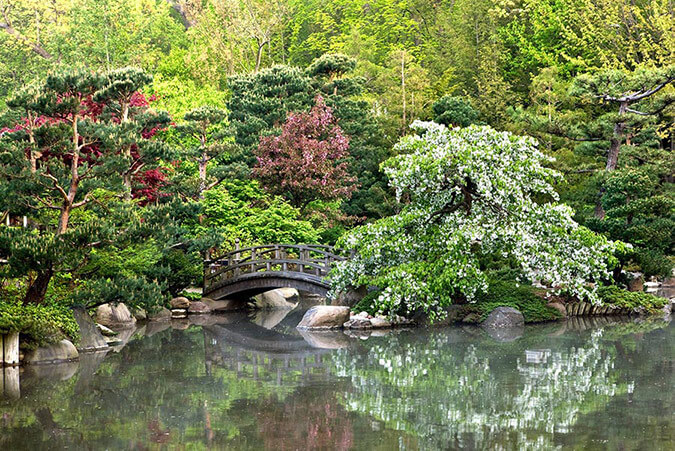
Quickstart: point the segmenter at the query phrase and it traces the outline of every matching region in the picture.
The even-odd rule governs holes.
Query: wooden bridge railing
[[[308,244],[299,245],[281,244],[272,244],[241,248],[236,242],[235,249],[217,258],[205,260],[204,292],[216,288],[247,274],[266,272],[294,272],[322,278],[328,274],[333,262],[344,260],[344,256],[337,254],[332,246]]]

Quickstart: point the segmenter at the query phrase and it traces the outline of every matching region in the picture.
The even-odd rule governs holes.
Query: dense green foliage
[[[477,311],[479,321],[484,319],[493,309],[502,306],[515,308],[521,312],[527,323],[548,321],[560,318],[560,312],[545,305],[549,302],[540,290],[538,293],[536,289],[529,285],[520,285],[509,281],[499,280],[491,280],[487,292],[480,295],[476,301],[475,305],[470,306],[470,309]]]
[[[19,302],[6,300],[0,303],[0,334],[19,332],[21,348],[28,349],[55,342],[63,338],[77,341],[79,334],[77,325],[71,311],[65,308],[52,305],[24,305]]]
[[[319,241],[319,231],[310,222],[302,219],[300,215],[300,211],[279,197],[272,197],[263,192],[257,182],[245,182],[233,181],[224,184],[220,187],[206,192],[203,203],[204,221],[201,227],[218,230],[227,240],[227,245],[232,246],[235,240],[239,240],[242,246],[273,243],[313,243]]]
[[[0,227],[0,273],[3,283],[22,287],[24,302],[100,303],[117,299],[151,308],[201,280],[201,260],[210,248],[269,242],[335,242],[358,223],[376,231],[371,240],[393,244],[380,258],[400,270],[355,276],[384,290],[405,272],[434,287],[429,293],[398,293],[412,303],[418,295],[440,305],[489,290],[483,267],[486,258],[508,267],[501,252],[516,253],[531,275],[557,288],[591,295],[586,279],[601,279],[606,257],[595,253],[568,259],[549,258],[562,242],[548,243],[546,234],[532,234],[528,247],[504,239],[505,249],[485,249],[492,209],[488,204],[470,228],[447,230],[459,211],[446,211],[447,199],[462,182],[455,176],[452,189],[426,177],[444,165],[429,145],[430,155],[410,177],[415,190],[400,189],[408,182],[396,179],[400,164],[424,146],[409,125],[420,119],[458,127],[487,125],[496,130],[534,137],[523,156],[536,147],[543,181],[528,176],[532,162],[508,169],[509,176],[495,172],[504,162],[498,158],[481,160],[494,168],[478,189],[508,197],[511,180],[526,185],[528,213],[558,226],[549,231],[566,243],[589,249],[604,239],[624,242],[613,276],[621,284],[623,268],[661,277],[672,274],[675,250],[675,191],[673,187],[675,22],[671,0],[280,0],[206,0],[198,2],[155,0],[53,0],[3,3],[0,21],[0,218],[11,227]],[[321,96],[348,147],[339,142],[342,191],[316,185],[326,166],[308,172],[314,154],[330,145],[329,135],[313,132],[310,110]],[[267,173],[277,174],[280,162],[304,189],[301,195],[263,180],[266,191],[247,181],[261,165],[259,158],[282,148],[300,158],[266,162]],[[409,242],[395,244],[390,234],[408,236],[408,227],[436,247],[429,255],[397,262]],[[472,180],[486,168],[478,164],[457,171]],[[452,158],[471,158],[475,153],[455,150]],[[573,208],[556,207],[543,214],[552,199]],[[445,269],[432,263],[453,254]],[[462,239],[444,248],[448,236]],[[566,176],[549,178],[551,168]]]
[[[655,296],[644,292],[633,292],[622,289],[616,286],[605,286],[599,288],[598,293],[600,299],[603,305],[615,306],[620,308],[637,309],[644,309],[651,313],[657,313],[665,306],[669,299]]]

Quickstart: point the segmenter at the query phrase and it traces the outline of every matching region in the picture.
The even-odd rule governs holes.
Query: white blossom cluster
[[[433,315],[459,295],[471,301],[477,293],[487,289],[486,277],[479,266],[479,256],[491,255],[515,261],[519,264],[525,277],[542,279],[552,286],[584,299],[597,300],[590,282],[607,276],[615,244],[579,225],[573,220],[571,208],[557,203],[558,197],[552,184],[562,176],[544,165],[552,160],[538,150],[535,139],[497,131],[487,126],[448,129],[438,123],[417,121],[413,125],[421,134],[403,138],[396,146],[399,155],[385,162],[383,167],[402,207],[398,214],[355,229],[342,240],[340,245],[354,252],[354,258],[337,265],[332,274],[333,296],[353,286],[376,286],[381,290],[377,303],[383,313],[389,313],[422,309]]]

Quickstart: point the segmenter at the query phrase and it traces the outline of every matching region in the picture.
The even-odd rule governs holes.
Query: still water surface
[[[0,399],[0,450],[39,449],[416,449],[673,449],[675,425],[674,374],[675,325],[659,320],[637,322],[600,318],[526,327],[521,337],[492,337],[476,327],[452,327],[355,336],[340,332],[300,335],[295,329],[300,313],[271,313],[249,318],[242,314],[203,318],[200,325],[183,322],[152,323],[138,329],[126,345],[106,354],[85,354],[79,363],[28,368],[22,373],[19,399]]]

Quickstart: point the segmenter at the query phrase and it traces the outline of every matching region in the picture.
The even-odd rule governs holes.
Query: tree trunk
[[[406,111],[406,97],[405,74],[405,55],[403,52],[401,55],[401,76],[402,98],[402,117],[403,127],[402,125],[403,134],[405,134],[407,122]]]
[[[199,199],[203,199],[203,194],[206,189],[206,172],[208,160],[206,150],[203,150],[201,158],[199,161]]]
[[[56,234],[57,237],[65,233],[68,227],[70,214],[79,184],[79,176],[78,172],[79,160],[79,140],[78,123],[79,117],[75,115],[72,126],[73,134],[73,151],[71,163],[71,180],[69,190],[63,201],[61,208]],[[29,285],[24,298],[24,304],[41,304],[44,300],[48,286],[54,272],[51,261],[45,267],[38,272],[36,278],[29,282]]]
[[[124,200],[131,200],[132,196],[132,172],[134,163],[132,159],[131,150],[131,146],[126,146],[123,150],[125,157],[129,159],[129,168],[123,175],[123,183],[125,187]],[[129,122],[129,110],[130,106],[128,102],[122,102],[121,107],[122,113],[121,122],[125,123]]]
[[[262,55],[263,50],[265,43],[265,42],[258,40],[257,43],[258,47],[256,57],[255,71],[256,73],[260,70]]]
[[[40,304],[43,302],[48,286],[53,274],[54,273],[50,265],[49,267],[38,272],[37,276],[30,283],[26,292],[23,303],[26,304]]]
[[[66,232],[68,227],[70,211],[71,211],[71,205],[66,204],[62,206],[57,229],[57,235],[60,235]]]
[[[610,141],[610,147],[607,160],[606,169],[608,171],[612,171],[616,169],[618,162],[619,153],[621,144],[624,140],[625,121],[621,119],[615,124],[612,137]],[[619,110],[619,116],[624,116],[628,107],[627,102],[621,102]]]
[[[619,155],[621,144],[624,140],[625,122],[621,117],[616,123],[614,127],[613,134],[610,140],[610,145],[606,165],[606,172],[613,171],[617,168]],[[603,186],[600,191],[594,213],[595,217],[601,219],[605,218],[605,212],[602,206],[602,199],[606,190]],[[628,102],[623,101],[620,105],[619,110],[619,115],[620,117],[624,116],[628,107]]]

